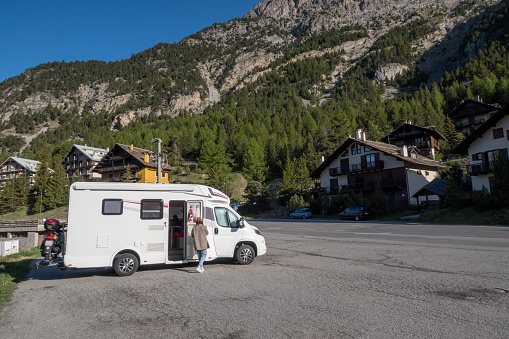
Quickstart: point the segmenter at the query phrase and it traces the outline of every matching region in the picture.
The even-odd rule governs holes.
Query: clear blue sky
[[[34,67],[42,63],[57,61],[93,60],[112,61],[129,58],[133,54],[140,52],[161,42],[176,42],[216,22],[226,22],[231,19],[241,17],[263,0],[142,0],[101,0],[0,0],[0,82],[6,79],[23,73],[27,68]]]

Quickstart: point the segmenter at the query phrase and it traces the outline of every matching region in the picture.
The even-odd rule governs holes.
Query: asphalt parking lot
[[[268,221],[254,221],[266,238],[269,252],[245,267],[224,259],[206,263],[204,274],[195,273],[194,265],[162,266],[142,268],[131,277],[117,277],[111,269],[64,271],[47,268],[32,272],[15,293],[13,301],[5,306],[0,313],[0,332],[2,338],[188,338],[399,338],[416,337],[475,338],[505,338],[509,336],[509,227],[443,227],[435,225],[379,225],[371,223],[341,223],[307,220],[282,222]]]

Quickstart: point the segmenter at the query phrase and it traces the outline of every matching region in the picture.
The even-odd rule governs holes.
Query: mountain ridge
[[[93,114],[107,117],[109,129],[118,130],[132,122],[153,115],[175,117],[189,113],[202,114],[206,108],[219,102],[225,94],[241,90],[273,72],[293,64],[318,58],[329,58],[333,65],[322,76],[300,93],[303,103],[315,105],[329,101],[331,91],[341,86],[344,76],[357,66],[368,67],[369,59],[381,51],[391,50],[391,47],[373,48],[395,28],[416,26],[416,33],[428,24],[431,30],[425,34],[417,33],[406,55],[409,61],[385,62],[374,61],[370,74],[386,74],[376,79],[381,83],[415,69],[426,75],[428,84],[438,80],[447,68],[443,65],[456,66],[472,58],[489,39],[481,33],[476,41],[467,44],[463,41],[482,19],[497,9],[498,1],[468,2],[455,1],[329,0],[267,0],[258,4],[242,18],[208,27],[174,44],[158,44],[125,60],[107,63],[98,61],[67,63],[51,63],[37,66],[18,76],[0,83],[0,115],[4,132],[24,132],[15,121],[36,120],[26,131],[33,134],[50,122]],[[461,49],[468,51],[468,56],[463,59]],[[397,91],[408,90],[400,87]]]

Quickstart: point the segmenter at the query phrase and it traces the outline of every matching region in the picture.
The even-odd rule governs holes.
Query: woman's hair
[[[198,223],[202,223],[203,221],[201,217],[197,217],[196,222]]]

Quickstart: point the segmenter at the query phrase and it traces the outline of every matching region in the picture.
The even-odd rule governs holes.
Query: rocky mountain
[[[226,94],[241,90],[275,70],[280,71],[285,75],[291,65],[324,57],[331,66],[322,76],[305,85],[299,95],[306,104],[317,105],[330,99],[330,90],[341,87],[343,78],[357,66],[362,67],[366,76],[382,84],[399,77],[419,75],[420,83],[430,84],[439,80],[446,70],[454,69],[476,56],[479,50],[495,35],[487,29],[476,30],[483,21],[506,3],[503,1],[409,0],[264,0],[241,19],[213,25],[174,44],[161,43],[126,60],[106,63],[97,61],[64,63],[56,62],[37,66],[0,84],[0,118],[4,136],[16,132],[27,137],[71,117],[100,116],[111,129],[117,129],[144,117],[165,115],[176,117],[184,113],[200,114],[209,106],[215,104]],[[392,93],[411,91],[412,81],[393,85]]]

